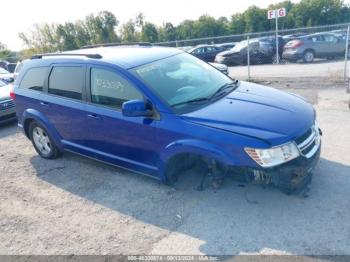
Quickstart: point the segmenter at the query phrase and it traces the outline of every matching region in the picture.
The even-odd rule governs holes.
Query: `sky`
[[[47,23],[60,23],[82,19],[89,14],[105,10],[113,12],[121,23],[125,22],[129,19],[134,18],[137,14],[141,12],[145,15],[146,21],[161,25],[165,22],[170,22],[176,25],[186,19],[197,19],[201,14],[206,14],[216,17],[224,16],[228,17],[235,13],[242,12],[252,5],[256,5],[260,7],[266,7],[272,3],[282,2],[279,0],[175,0],[96,0],[92,1],[84,0],[17,0],[14,5],[10,0],[1,6],[8,11],[15,7],[15,15],[10,11],[1,12],[0,33],[0,42],[5,43],[10,50],[19,50],[25,47],[17,35],[21,32],[28,32],[34,24]],[[8,24],[3,22],[8,20]],[[298,0],[294,0],[293,2],[298,2]],[[7,9],[6,5],[9,5]]]

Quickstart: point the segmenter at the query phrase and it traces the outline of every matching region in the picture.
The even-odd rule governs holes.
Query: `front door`
[[[88,103],[86,107],[86,120],[88,124],[89,134],[88,143],[96,155],[98,159],[135,170],[152,175],[156,175],[157,171],[157,161],[158,157],[156,153],[155,130],[156,120],[143,117],[124,117],[121,111],[122,104],[126,101],[138,99],[144,100],[144,97],[140,91],[116,70],[111,68],[96,66],[92,66],[87,69],[88,88]]]

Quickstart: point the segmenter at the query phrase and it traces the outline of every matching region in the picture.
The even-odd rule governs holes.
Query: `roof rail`
[[[131,42],[129,43],[107,43],[101,44],[87,45],[80,48],[82,49],[95,48],[100,47],[104,47],[121,46],[153,46],[153,44],[148,42]]]
[[[49,53],[45,54],[40,54],[34,55],[30,58],[33,59],[42,59],[43,57],[50,56],[83,56],[89,58],[96,59],[100,59],[103,57],[99,54],[88,54],[70,53]]]

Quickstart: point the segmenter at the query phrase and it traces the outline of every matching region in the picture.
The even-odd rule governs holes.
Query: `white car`
[[[4,81],[2,82],[10,83],[14,82],[14,74],[9,72],[5,69],[0,67],[0,80]]]
[[[5,82],[0,80],[0,124],[1,124],[12,121],[16,119],[15,107],[13,99],[11,97],[12,85],[9,85]]]

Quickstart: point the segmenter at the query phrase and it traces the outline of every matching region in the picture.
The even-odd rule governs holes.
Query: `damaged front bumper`
[[[301,155],[297,158],[286,163],[270,168],[249,168],[251,167],[241,168],[237,173],[237,170],[232,174],[241,181],[243,180],[247,182],[264,185],[272,185],[278,187],[283,192],[290,194],[296,194],[304,190],[311,181],[314,168],[319,161],[321,152],[321,141],[320,137],[323,133],[319,129],[318,132],[314,139],[307,139],[298,145]]]
[[[311,182],[313,171],[318,162],[319,162],[321,150],[321,144],[316,152],[312,157],[308,158],[301,156],[289,162],[276,167],[262,170],[258,171],[263,172],[268,181],[269,182],[276,186],[282,191],[288,194],[297,193],[301,191]],[[254,177],[254,181],[256,178],[256,172],[253,171]]]
[[[239,169],[235,168],[231,170],[230,174],[234,180],[267,186],[271,185],[278,188],[283,192],[289,194],[297,194],[303,191],[311,182],[314,169],[318,162],[319,162],[321,150],[321,144],[317,151],[311,158],[307,158],[303,156],[301,156],[291,161],[281,165],[275,167],[269,168],[263,168],[257,169],[248,167]]]

